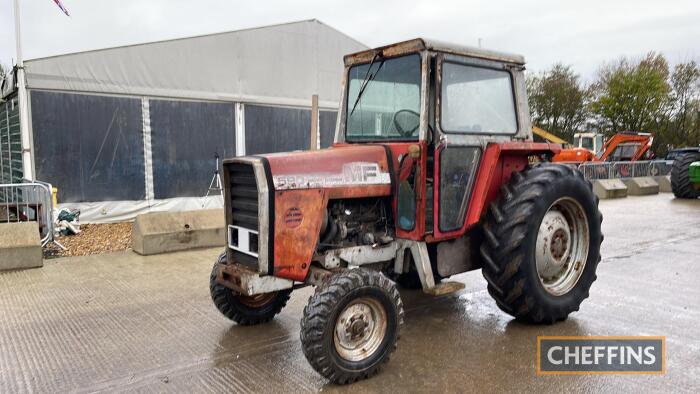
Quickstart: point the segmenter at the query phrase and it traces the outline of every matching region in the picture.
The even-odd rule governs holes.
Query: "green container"
[[[700,184],[700,161],[696,162],[694,162],[690,164],[689,169],[689,175],[691,183],[698,184]]]

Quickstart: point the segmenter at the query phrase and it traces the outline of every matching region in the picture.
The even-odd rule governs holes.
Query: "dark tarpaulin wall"
[[[297,150],[308,150],[309,146],[311,122],[311,111],[307,109],[302,109],[249,105],[245,105],[245,125],[246,154],[251,155],[264,153],[283,152]]]
[[[0,104],[0,183],[18,183],[22,182],[23,174],[21,140],[19,120],[19,109],[17,95],[7,98],[5,102]]]
[[[126,200],[145,200],[143,139],[142,130],[142,112],[140,99],[39,91],[31,91],[31,109],[37,179],[52,183],[59,191],[58,198],[60,202],[80,202]]]
[[[154,195],[156,199],[192,196],[205,196],[214,174],[215,163],[214,154],[218,153],[221,159],[235,156],[235,139],[234,104],[190,101],[172,101],[150,99],[151,133],[154,187]]]
[[[332,145],[334,141],[335,132],[337,115],[337,111],[320,111],[319,115],[320,143],[321,148],[326,148]]]

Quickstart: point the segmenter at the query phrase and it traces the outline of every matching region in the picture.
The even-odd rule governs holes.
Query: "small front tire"
[[[329,280],[318,288],[306,307],[301,322],[301,340],[304,353],[311,366],[320,374],[336,384],[345,384],[368,378],[377,373],[388,360],[391,353],[395,350],[404,313],[399,293],[393,283],[379,272],[359,268],[343,271],[333,275]]]
[[[264,323],[269,321],[283,309],[290,297],[292,290],[283,290],[270,293],[251,296],[245,296],[216,282],[216,278],[220,264],[225,260],[225,254],[222,254],[214,265],[210,277],[210,294],[213,302],[219,311],[226,317],[240,325],[254,325]]]

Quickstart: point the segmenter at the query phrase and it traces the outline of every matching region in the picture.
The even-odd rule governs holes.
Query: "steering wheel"
[[[403,109],[398,111],[393,114],[392,121],[398,133],[403,137],[411,137],[415,131],[419,128],[420,124],[420,120],[416,125],[415,127],[409,130],[405,130],[400,124],[397,120],[398,115],[402,113],[406,113],[414,115],[419,119],[420,119],[420,114],[412,110],[407,109]]]

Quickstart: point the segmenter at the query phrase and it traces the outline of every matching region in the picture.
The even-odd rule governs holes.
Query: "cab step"
[[[425,289],[424,292],[431,295],[435,296],[439,296],[456,292],[465,288],[465,284],[460,282],[446,281],[447,282],[442,282],[429,289]]]

